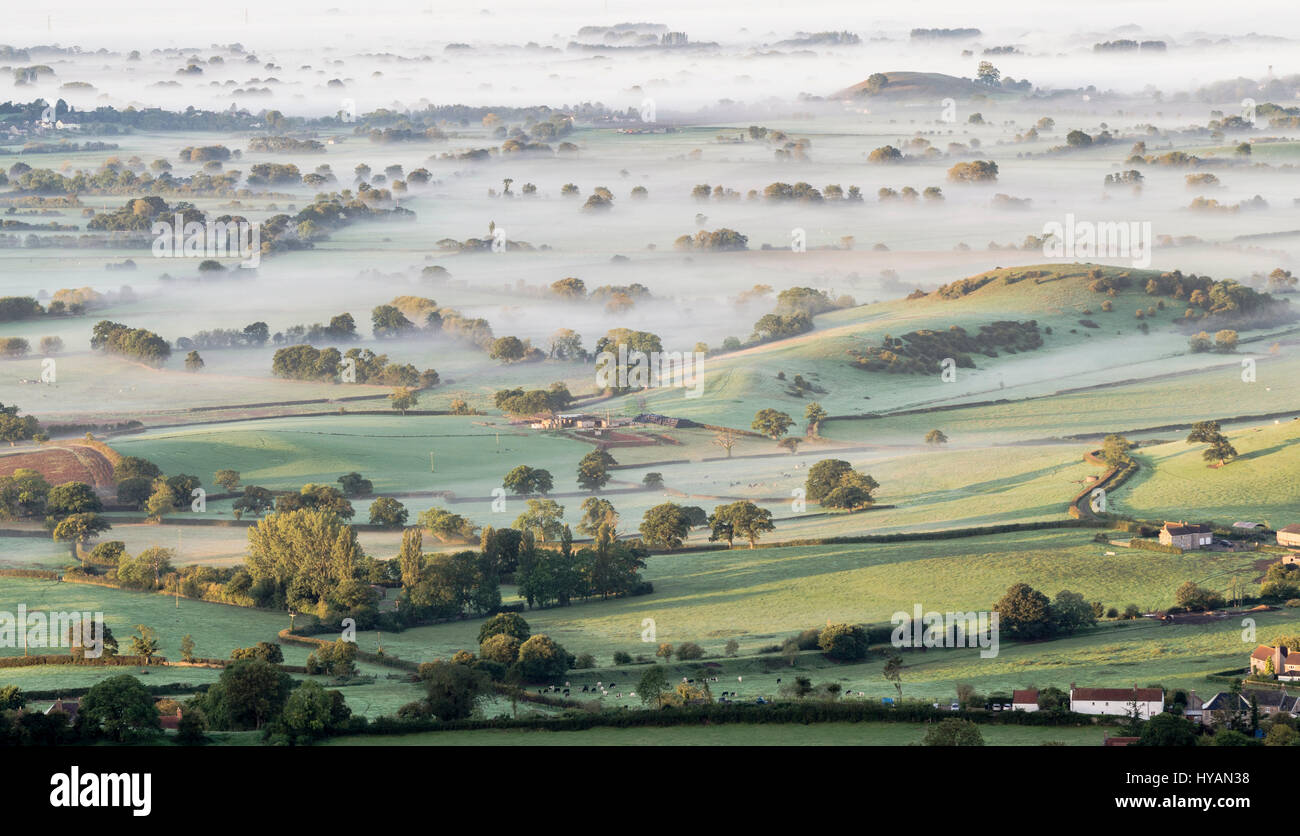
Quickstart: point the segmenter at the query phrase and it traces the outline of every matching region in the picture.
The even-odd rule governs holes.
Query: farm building
[[[531,428],[551,430],[560,429],[597,429],[607,427],[609,422],[603,416],[585,413],[569,413],[543,418],[531,424]]]
[[[1159,535],[1159,542],[1164,545],[1170,545],[1186,550],[1194,550],[1210,545],[1213,538],[1212,528],[1207,525],[1198,524],[1176,523],[1166,521]]]
[[[1077,688],[1072,686],[1070,690],[1070,703],[1071,711],[1082,714],[1127,716],[1132,710],[1135,701],[1139,718],[1147,719],[1164,711],[1163,694],[1162,688]]]
[[[1292,524],[1279,529],[1277,533],[1277,541],[1279,545],[1294,549],[1300,549],[1300,524]]]
[[[1039,710],[1038,699],[1038,692],[1036,689],[1014,690],[1013,692],[1012,709],[1018,711],[1034,712]]]

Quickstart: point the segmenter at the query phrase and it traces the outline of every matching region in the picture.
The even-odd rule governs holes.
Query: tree
[[[545,495],[553,488],[553,478],[549,471],[542,469],[535,469],[525,465],[519,465],[510,471],[503,479],[503,486],[517,495],[522,496],[535,493]]]
[[[540,542],[551,542],[559,539],[562,533],[564,508],[553,500],[545,499],[528,499],[526,511],[514,521],[513,528],[523,532],[531,532]]]
[[[809,435],[816,436],[820,435],[821,426],[828,416],[827,411],[823,408],[819,402],[811,402],[806,406],[804,416],[807,423],[807,431]]]
[[[787,414],[771,408],[766,408],[757,412],[751,424],[752,429],[776,440],[785,434],[794,423],[793,419]]]
[[[1017,583],[1008,588],[1003,597],[993,605],[993,610],[999,614],[999,627],[1014,639],[1033,640],[1049,637],[1054,630],[1050,601],[1044,594],[1023,583]]]
[[[607,500],[593,496],[585,499],[581,506],[583,515],[577,525],[578,532],[591,537],[596,537],[602,525],[609,525],[612,531],[618,520],[618,515],[612,503]]]
[[[738,653],[739,647],[739,642],[733,638],[727,641],[724,646],[724,654],[729,657],[734,657]]]
[[[902,657],[896,654],[891,654],[886,663],[882,671],[884,678],[892,682],[896,689],[897,697],[901,702],[902,696],[902,684],[901,677],[903,666],[903,662]]]
[[[205,363],[197,350],[190,350],[187,355],[184,362],[186,371],[195,372],[202,370],[205,366]]]
[[[389,396],[390,404],[393,409],[398,411],[404,416],[408,410],[418,406],[418,396],[414,390],[406,388],[400,388],[394,390]]]
[[[182,660],[186,662],[193,662],[195,657],[194,655],[195,643],[193,638],[190,634],[186,634],[182,638],[180,645]]]
[[[137,636],[131,636],[129,647],[131,655],[142,657],[147,666],[159,650],[159,642],[154,631],[144,625],[136,625]]]
[[[1219,422],[1215,421],[1204,421],[1196,423],[1186,440],[1188,444],[1195,443],[1204,443],[1209,445],[1208,449],[1203,452],[1203,458],[1208,462],[1218,462],[1220,466],[1226,464],[1227,460],[1238,456],[1237,452],[1226,436],[1221,432]]]
[[[372,309],[372,329],[375,337],[382,339],[402,336],[415,330],[415,325],[396,307],[392,305],[381,305]]]
[[[77,723],[83,730],[119,742],[126,742],[140,735],[159,732],[161,728],[158,711],[148,690],[135,676],[119,675],[104,680],[92,686],[79,701]]]
[[[572,664],[572,657],[557,643],[546,634],[535,634],[522,643],[519,650],[519,663],[522,674],[527,681],[541,682],[554,680],[562,677]]]
[[[52,536],[55,541],[69,542],[74,558],[88,541],[111,528],[110,523],[98,514],[92,513],[79,513],[67,517],[57,523],[52,532]]]
[[[274,505],[273,497],[269,490],[260,486],[246,485],[243,494],[232,503],[232,509],[237,520],[245,513],[251,513],[255,516],[259,516]]]
[[[198,707],[205,713],[212,728],[220,730],[235,730],[258,729],[279,715],[293,688],[293,679],[263,659],[236,660],[224,668],[218,680],[198,701]]]
[[[337,691],[328,692],[315,680],[304,680],[290,694],[286,701],[275,730],[285,735],[294,743],[306,744],[324,736],[351,713],[342,700],[341,693]],[[333,695],[338,696],[342,711],[336,711],[335,700]]]
[[[1050,616],[1056,632],[1071,634],[1084,627],[1091,627],[1097,622],[1093,607],[1081,594],[1065,590],[1058,592],[1050,607]]]
[[[1132,461],[1129,451],[1134,447],[1133,443],[1123,436],[1116,434],[1110,434],[1105,437],[1101,450],[1102,458],[1110,468],[1118,467]]]
[[[232,469],[223,469],[216,472],[214,479],[215,483],[222,487],[228,492],[233,492],[240,483],[240,472]]]
[[[604,487],[609,481],[608,469],[617,463],[611,455],[602,449],[590,451],[581,459],[578,465],[577,482],[581,488],[594,492]]]
[[[388,497],[379,497],[371,505],[369,511],[369,524],[389,528],[399,528],[406,524],[408,517],[408,511],[398,500]]]
[[[160,479],[154,481],[153,490],[145,504],[145,510],[148,518],[156,522],[160,522],[163,516],[175,510],[177,499],[176,493],[164,480]]]
[[[519,613],[507,612],[495,615],[485,621],[481,627],[478,636],[480,645],[490,637],[496,635],[511,635],[521,642],[527,640],[531,634],[527,621]]]
[[[837,661],[856,661],[866,658],[869,647],[868,633],[861,626],[842,623],[829,624],[818,633],[818,646],[827,657]]]
[[[653,507],[645,512],[639,530],[643,540],[650,546],[671,549],[679,548],[689,533],[690,522],[680,506],[674,503],[668,502]]]
[[[648,705],[654,705],[657,709],[662,707],[664,694],[668,689],[668,681],[665,675],[663,666],[656,664],[646,669],[642,675],[636,689],[643,704]]]
[[[356,472],[351,472],[341,476],[336,480],[341,487],[342,494],[347,497],[358,497],[370,495],[373,491],[373,483]]]
[[[1208,611],[1223,605],[1223,598],[1216,592],[1201,587],[1193,581],[1188,581],[1179,586],[1175,594],[1175,601],[1176,605],[1185,609],[1195,611]]]
[[[977,70],[977,77],[980,82],[992,86],[997,86],[1000,80],[1001,75],[999,70],[990,62],[986,61],[981,61]]]
[[[933,429],[925,435],[925,443],[932,446],[936,446],[948,443],[948,437],[941,431],[937,429]]]
[[[930,726],[923,739],[922,745],[935,747],[974,746],[983,746],[984,742],[978,726],[971,721],[954,718],[946,718],[937,723]]]
[[[663,473],[658,472],[647,472],[643,478],[642,482],[643,486],[649,489],[661,489],[664,485]]]
[[[50,489],[46,498],[46,513],[48,517],[57,520],[76,514],[92,513],[96,514],[104,511],[102,502],[89,485],[81,482],[66,482]]]
[[[718,506],[708,521],[713,530],[710,536],[710,540],[726,539],[730,548],[736,536],[746,538],[752,550],[762,535],[775,529],[770,511],[759,507],[749,500],[742,500],[730,504]]]
[[[518,659],[522,641],[515,636],[505,633],[498,633],[490,636],[480,643],[479,650],[480,657],[508,666],[513,665]]]
[[[161,469],[156,465],[143,458],[132,456],[125,456],[114,465],[113,478],[118,483],[131,478],[143,478],[152,480],[162,475]]]
[[[727,459],[731,457],[732,450],[739,438],[739,433],[732,429],[728,429],[724,428],[715,435],[711,443],[725,450]]]
[[[507,336],[498,338],[493,341],[489,350],[490,359],[499,360],[506,364],[516,362],[524,358],[527,352],[525,344],[515,336]]]

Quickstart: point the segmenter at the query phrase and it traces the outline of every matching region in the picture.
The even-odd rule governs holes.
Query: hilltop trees
[[[939,446],[948,443],[948,438],[940,429],[933,429],[926,434],[924,440],[926,444],[932,446]]]
[[[1225,435],[1221,432],[1219,421],[1203,421],[1196,423],[1186,440],[1187,443],[1203,443],[1210,446],[1203,453],[1203,459],[1208,462],[1216,462],[1221,466],[1239,454]]]

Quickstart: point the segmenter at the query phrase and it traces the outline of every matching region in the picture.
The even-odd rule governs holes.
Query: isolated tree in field
[[[490,359],[499,360],[507,364],[523,359],[526,353],[526,348],[523,342],[514,336],[506,336],[495,339],[491,345],[489,352]]]
[[[158,651],[160,646],[154,630],[144,625],[136,625],[137,635],[131,637],[129,645],[130,655],[144,658],[146,666]]]
[[[216,472],[214,479],[215,483],[224,488],[226,491],[231,492],[238,486],[241,478],[239,471],[231,469],[223,469]]]
[[[113,474],[114,481],[119,483],[130,478],[146,478],[151,480],[162,475],[161,469],[155,464],[143,458],[132,456],[125,456],[114,465]]]
[[[1179,606],[1192,611],[1207,611],[1222,606],[1224,602],[1222,596],[1212,590],[1201,587],[1193,581],[1186,581],[1175,592],[1175,603]]]
[[[811,402],[806,406],[804,415],[807,425],[807,434],[813,436],[819,436],[822,424],[828,416],[827,411],[823,408],[819,402]]]
[[[711,443],[725,450],[727,459],[731,457],[733,448],[739,437],[739,433],[731,429],[724,429],[717,432]]]
[[[280,713],[294,686],[293,678],[262,659],[235,660],[224,668],[217,682],[198,700],[199,706],[207,716],[212,729],[235,730],[259,729]]]
[[[596,491],[604,487],[609,481],[608,469],[617,463],[609,453],[601,449],[590,452],[581,459],[578,466],[577,482],[584,490]]]
[[[884,677],[893,683],[899,700],[901,701],[902,697],[902,683],[901,678],[902,670],[904,666],[902,657],[896,654],[891,654],[886,663],[882,672]]]
[[[797,453],[797,449],[802,440],[795,437],[788,437],[782,439],[778,442],[778,446],[789,451],[793,455]]]
[[[664,694],[668,689],[669,684],[662,666],[657,664],[647,668],[642,675],[636,689],[642,703],[648,706],[652,705],[657,708],[661,708]]]
[[[640,534],[647,545],[669,549],[679,548],[689,533],[690,521],[679,505],[669,502],[655,506],[646,511],[639,527]]]
[[[659,644],[656,650],[656,656],[665,660],[665,662],[670,661],[674,653],[674,646],[670,643],[665,642]]]
[[[980,82],[992,86],[997,86],[1001,77],[1000,71],[990,62],[986,61],[981,61],[977,70],[977,77]]]
[[[553,480],[551,474],[546,469],[535,469],[525,465],[520,465],[511,470],[503,479],[503,486],[517,495],[522,496],[535,493],[545,495],[553,488]]]
[[[583,515],[577,525],[578,532],[590,537],[596,537],[602,525],[608,525],[612,528],[617,524],[618,515],[612,503],[607,500],[593,496],[584,500],[581,506]]]
[[[369,511],[369,524],[389,528],[399,528],[406,524],[409,511],[397,500],[389,497],[378,497],[371,505]]]
[[[1204,421],[1196,423],[1186,440],[1188,444],[1195,443],[1209,444],[1209,448],[1203,452],[1203,459],[1209,462],[1216,462],[1220,465],[1224,465],[1228,459],[1236,457],[1238,453],[1228,439],[1221,431],[1219,421]]]
[[[111,525],[107,520],[95,513],[72,514],[59,521],[52,531],[52,536],[55,541],[69,542],[73,557],[76,557],[87,541],[95,538],[101,533],[110,529]]]
[[[794,424],[793,419],[787,414],[771,408],[765,408],[756,413],[750,428],[775,440],[779,439],[788,432],[789,428]]]
[[[365,479],[360,473],[350,472],[339,477],[336,481],[340,486],[343,495],[347,497],[358,497],[370,495],[373,491],[373,485],[371,480]]]
[[[475,526],[466,518],[439,508],[430,508],[420,514],[418,520],[421,526],[428,529],[440,538],[463,537],[469,538],[474,536]]]
[[[534,634],[521,644],[519,654],[519,663],[523,676],[527,681],[540,682],[550,681],[560,678],[571,666],[573,659],[564,648],[546,634]]]
[[[936,446],[946,444],[949,438],[941,431],[937,429],[933,429],[926,434],[924,441],[927,445]]]
[[[1215,333],[1215,351],[1222,353],[1230,353],[1235,351],[1238,345],[1239,337],[1237,330],[1225,329]]]
[[[521,643],[529,638],[531,634],[531,628],[521,614],[511,612],[497,614],[486,620],[480,628],[478,639],[480,645],[493,635],[504,634],[517,638]]]
[[[544,499],[529,499],[527,503],[527,510],[514,521],[512,527],[523,532],[532,532],[539,542],[550,542],[559,540],[563,530],[563,506],[558,505],[554,500]]]
[[[643,478],[642,483],[644,487],[652,489],[661,489],[664,485],[663,473],[658,472],[648,472]]]
[[[810,468],[805,484],[806,498],[827,507],[852,511],[871,506],[874,501],[872,493],[880,486],[871,476],[857,473],[846,460],[825,459],[818,462]]]
[[[715,508],[713,515],[709,517],[709,524],[712,528],[711,541],[726,539],[730,548],[736,536],[747,540],[751,549],[755,548],[757,542],[763,534],[775,530],[770,511],[762,508],[747,500],[742,500]]]
[[[195,372],[200,371],[206,366],[198,351],[192,350],[187,353],[184,363],[186,371]]]
[[[970,721],[953,718],[942,719],[939,723],[930,725],[922,741],[922,745],[934,747],[975,746],[984,746],[984,741],[978,725]]]
[[[194,651],[195,649],[195,642],[191,634],[185,634],[182,638],[180,645],[182,660],[186,662],[193,662],[195,657]]]
[[[1062,589],[1051,602],[1050,615],[1054,632],[1070,635],[1083,628],[1095,625],[1097,616],[1094,611],[1094,606],[1081,594]]]
[[[393,409],[405,415],[408,410],[415,408],[418,404],[418,396],[414,390],[402,388],[394,390],[389,396],[390,404]]]

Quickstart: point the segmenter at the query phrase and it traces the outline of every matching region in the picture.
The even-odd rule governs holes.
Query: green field
[[[920,743],[926,732],[924,724],[863,722],[854,723],[735,725],[719,725],[702,727],[624,728],[600,728],[571,732],[519,730],[455,731],[379,737],[359,736],[330,739],[328,745],[348,746],[387,745],[422,746],[679,746],[703,745],[742,746],[903,746]],[[989,724],[979,727],[987,746],[1030,746],[1058,743],[1071,746],[1100,745],[1108,730],[1096,727],[1038,727]]]

